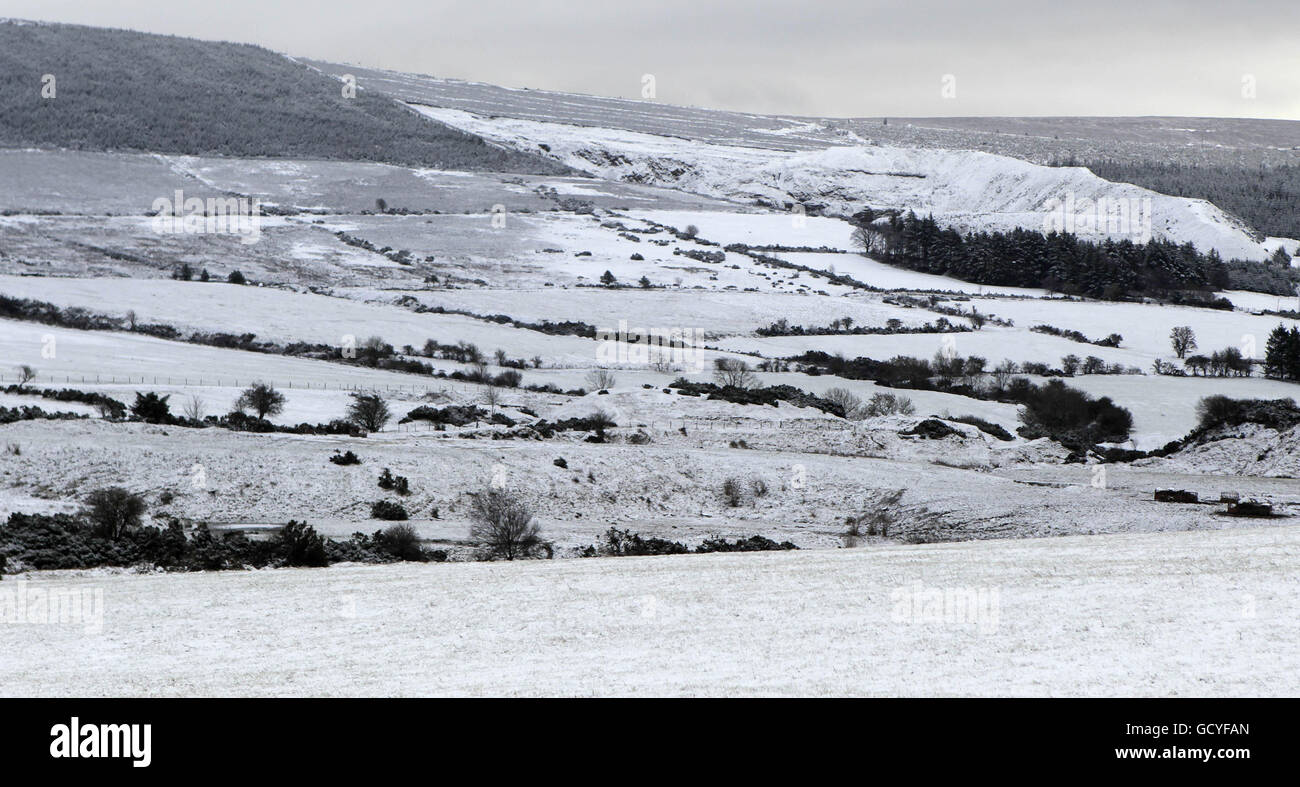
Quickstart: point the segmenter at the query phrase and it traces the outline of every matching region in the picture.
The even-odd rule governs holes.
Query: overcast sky
[[[762,0],[456,0],[171,0],[0,0],[0,16],[78,23],[253,43],[294,55],[515,86],[639,98],[644,74],[654,74],[659,101],[767,113],[850,116],[1061,115],[1184,115],[1300,119],[1300,0],[1093,0],[1065,5],[1056,0],[904,1],[837,0],[803,3]],[[944,75],[952,75],[953,97],[943,97]]]

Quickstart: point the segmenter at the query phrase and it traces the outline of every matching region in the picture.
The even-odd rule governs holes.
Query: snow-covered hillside
[[[1264,260],[1269,254],[1264,238],[1234,217],[1205,201],[1164,195],[1132,185],[1105,181],[1084,168],[1041,166],[1005,156],[973,151],[920,149],[864,144],[801,152],[712,144],[682,138],[471,113],[464,110],[412,105],[425,116],[521,150],[543,152],[568,165],[608,179],[675,188],[719,198],[789,208],[797,205],[846,216],[867,208],[932,213],[940,222],[964,230],[1044,229],[1054,222],[1081,235],[1140,241],[1153,237],[1193,244],[1202,251],[1216,250],[1226,259]],[[1094,206],[1101,201],[1133,209],[1127,220],[1089,229],[1084,222],[1097,216]]]

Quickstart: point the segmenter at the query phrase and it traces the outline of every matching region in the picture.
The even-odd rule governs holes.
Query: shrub
[[[384,467],[378,482],[378,486],[383,489],[393,491],[398,494],[405,496],[410,494],[409,481],[405,476],[394,476],[388,468]]]
[[[372,518],[377,519],[391,521],[403,521],[409,518],[407,511],[401,504],[385,500],[380,500],[372,504],[371,513]]]
[[[862,410],[864,417],[879,417],[893,415],[910,415],[915,413],[915,406],[909,398],[891,393],[878,393],[873,395],[869,401]]]
[[[1200,400],[1196,408],[1200,430],[1207,430],[1222,426],[1234,426],[1246,423],[1253,423],[1277,430],[1288,429],[1300,423],[1300,408],[1290,399],[1265,400],[1253,399],[1236,400],[1222,395],[1213,395]]]
[[[18,387],[20,388],[24,386],[35,378],[37,374],[36,370],[29,365],[24,364],[17,367],[18,377]]]
[[[329,458],[330,462],[340,466],[355,465],[362,463],[360,459],[353,451],[349,450],[341,454],[337,453]]]
[[[137,392],[135,401],[130,408],[131,413],[137,418],[148,423],[159,424],[171,423],[172,418],[168,401],[171,395],[161,396],[155,392],[143,393]]]
[[[1003,427],[999,425],[971,415],[966,416],[952,417],[947,420],[975,426],[983,432],[1003,441],[1014,441],[1014,436]]]
[[[724,480],[722,487],[722,494],[727,504],[731,507],[739,507],[743,501],[745,493],[743,484],[737,478],[728,478]]]
[[[918,436],[924,439],[942,439],[952,436],[962,436],[961,432],[942,421],[934,418],[928,418],[918,423],[913,427],[899,433],[900,435],[913,436]]]
[[[109,487],[93,491],[87,498],[87,516],[91,522],[94,532],[101,537],[111,540],[121,537],[126,531],[140,526],[142,517],[146,510],[146,504],[143,498],[120,487]]]
[[[843,536],[844,546],[855,547],[862,536],[876,536],[887,537],[897,518],[896,510],[905,492],[902,488],[881,493],[879,497],[870,504],[861,515],[846,517],[846,530]]]
[[[606,390],[614,387],[616,383],[616,376],[608,370],[604,369],[592,369],[586,376],[586,383],[594,390]]]
[[[391,418],[391,413],[384,399],[377,393],[352,392],[351,396],[352,401],[348,409],[347,419],[360,428],[370,432],[380,432]]]
[[[837,387],[826,390],[822,395],[824,399],[837,405],[842,411],[843,417],[856,420],[864,417],[863,404],[859,397],[846,389]]]
[[[493,385],[508,388],[518,388],[521,384],[523,380],[523,376],[519,371],[512,369],[508,369],[493,377]]]
[[[607,556],[611,557],[686,554],[691,550],[682,543],[659,538],[644,538],[640,534],[611,528],[604,533],[602,540],[579,551],[581,557]]]
[[[424,405],[411,409],[399,423],[405,423],[417,420],[423,420],[437,425],[442,424],[454,426],[463,426],[489,420],[491,414],[487,411],[474,405],[452,405],[442,408],[437,408]]]
[[[800,549],[790,541],[778,542],[760,535],[754,535],[744,539],[739,539],[730,542],[722,538],[716,538],[706,539],[695,551],[699,553],[733,552],[774,551],[796,550]]]
[[[534,521],[530,506],[518,494],[508,490],[491,488],[475,494],[471,503],[470,514],[472,522],[470,535],[472,539],[487,549],[489,556],[494,558],[499,557],[509,560],[529,557],[545,549],[538,526]]]
[[[1040,387],[1028,386],[1025,393],[1024,406],[1019,416],[1024,424],[1021,433],[1027,437],[1047,436],[1066,445],[1091,445],[1101,442],[1119,442],[1127,439],[1132,429],[1132,415],[1127,409],[1117,406],[1107,397],[1095,400],[1084,392],[1068,387],[1060,379],[1051,379]]]
[[[261,420],[265,420],[268,415],[277,415],[282,412],[286,400],[285,396],[266,383],[256,382],[241,393],[235,404],[235,409],[239,411],[251,410]]]
[[[376,534],[375,541],[383,550],[398,560],[420,562],[425,562],[430,558],[421,546],[421,540],[416,530],[411,525],[393,525]]]
[[[291,521],[278,532],[276,543],[282,554],[285,565],[294,566],[321,567],[328,565],[323,539],[315,530],[304,522]]]

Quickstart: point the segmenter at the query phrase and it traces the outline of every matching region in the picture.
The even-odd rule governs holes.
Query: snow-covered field
[[[422,696],[664,695],[1072,696],[1272,696],[1297,694],[1300,585],[1292,580],[1300,555],[1300,529],[1289,527],[1214,532],[1101,536],[765,554],[274,570],[181,575],[61,574],[35,577],[29,588],[76,588],[102,593],[103,624],[8,626],[0,695],[75,696]],[[13,593],[20,580],[5,580],[0,593]]]

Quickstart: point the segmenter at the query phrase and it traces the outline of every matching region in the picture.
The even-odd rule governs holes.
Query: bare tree
[[[186,418],[195,421],[201,421],[205,412],[205,404],[203,399],[196,395],[188,397],[183,407],[183,413]]]
[[[728,358],[716,358],[714,364],[714,378],[718,385],[725,387],[750,388],[756,384],[757,380],[748,363],[740,359]]]
[[[481,396],[482,401],[489,406],[493,412],[500,405],[501,399],[501,390],[497,386],[489,384],[484,387]]]
[[[872,418],[898,414],[905,415],[911,415],[915,413],[915,406],[909,398],[899,395],[887,393],[877,393],[872,396],[870,400],[863,408],[863,417]]]
[[[863,418],[863,401],[856,395],[847,389],[838,387],[829,389],[822,394],[823,398],[839,406],[847,419],[856,420]]]
[[[1012,377],[1019,372],[1019,368],[1015,361],[1008,360],[1003,360],[992,372],[994,383],[998,390],[1005,390],[1010,383]]]
[[[17,367],[18,377],[18,385],[20,388],[25,386],[36,377],[38,371],[29,365],[24,364]]]
[[[595,390],[606,390],[614,387],[616,383],[616,377],[610,370],[597,368],[590,371],[586,376],[586,382]]]
[[[1170,336],[1171,344],[1176,356],[1180,359],[1185,359],[1189,351],[1197,350],[1197,343],[1193,329],[1189,326],[1179,326],[1172,329]]]
[[[382,430],[392,416],[384,399],[378,393],[369,393],[353,392],[351,396],[353,400],[348,409],[348,420],[368,432],[378,432]]]
[[[865,255],[882,254],[887,250],[887,244],[883,234],[865,226],[860,226],[852,232],[852,244]]]
[[[471,528],[471,539],[488,549],[491,556],[511,560],[528,557],[545,548],[539,526],[535,523],[530,506],[516,493],[505,489],[489,488],[474,495],[470,506]]]
[[[130,330],[134,331],[136,329],[138,322],[138,318],[137,313],[133,310],[128,310],[125,315],[126,320]]]

